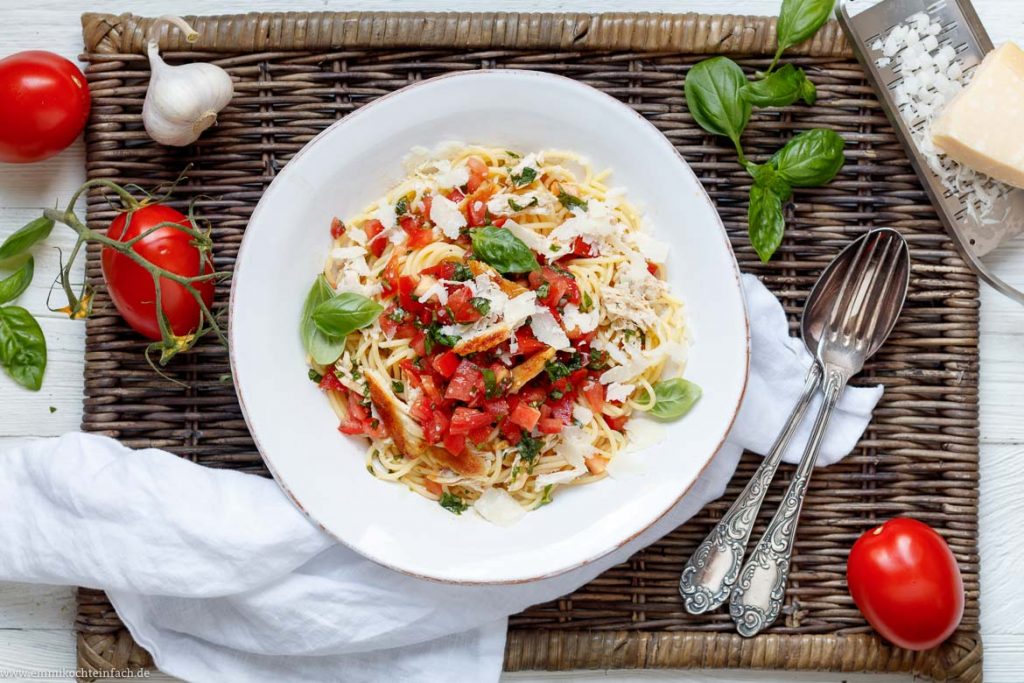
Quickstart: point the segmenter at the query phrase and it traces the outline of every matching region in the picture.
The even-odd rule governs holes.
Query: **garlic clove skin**
[[[142,116],[146,131],[152,139],[162,144],[172,146],[186,146],[196,141],[201,133],[216,122],[218,112],[230,102],[234,93],[231,77],[221,68],[213,64],[198,62],[176,66],[167,65],[160,56],[155,42],[149,42],[148,53],[152,74],[143,107]]]

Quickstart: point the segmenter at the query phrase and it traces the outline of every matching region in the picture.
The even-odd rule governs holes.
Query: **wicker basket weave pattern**
[[[196,147],[172,150],[153,144],[142,131],[140,113],[149,72],[142,50],[151,19],[86,13],[82,19],[93,111],[86,135],[88,175],[149,187],[174,180],[189,163],[193,166],[173,197],[180,208],[193,199],[213,227],[217,269],[231,270],[249,215],[272,178],[307,141],[349,111],[417,80],[471,68],[531,68],[570,76],[617,97],[653,122],[689,161],[718,207],[743,270],[755,273],[780,297],[793,322],[815,277],[842,245],[871,226],[895,226],[908,238],[914,260],[909,302],[891,339],[858,381],[885,384],[886,392],[869,429],[850,458],[816,474],[805,505],[783,617],[762,635],[746,641],[735,634],[724,611],[693,618],[683,610],[675,585],[686,558],[756,468],[757,457],[745,455],[726,495],[673,533],[570,595],[512,617],[505,665],[509,670],[635,667],[724,667],[808,670],[913,672],[940,680],[981,681],[981,644],[978,629],[977,484],[978,285],[947,238],[859,67],[834,22],[792,52],[791,61],[808,70],[819,91],[818,104],[755,113],[743,138],[748,155],[760,162],[799,129],[830,125],[847,140],[847,164],[830,186],[798,191],[787,208],[787,238],[772,263],[761,264],[746,238],[746,198],[750,183],[731,150],[699,129],[686,111],[681,89],[686,70],[707,53],[733,52],[747,71],[765,67],[774,45],[774,20],[757,17],[651,14],[375,13],[255,14],[194,18],[202,38],[188,47],[176,31],[158,33],[168,61],[211,60],[227,68],[236,81],[236,97]],[[98,289],[93,316],[87,322],[84,429],[114,436],[129,445],[163,447],[204,465],[267,474],[244,424],[229,378],[226,351],[211,341],[169,365],[169,374],[189,385],[182,388],[155,375],[141,355],[145,344],[117,317],[103,287],[96,250],[90,248],[87,275]],[[893,647],[874,635],[852,603],[845,586],[845,559],[854,539],[873,523],[902,513],[934,525],[951,544],[964,574],[968,603],[962,626],[946,644],[927,653],[914,653]],[[147,652],[134,643],[102,592],[80,588],[77,622],[80,666],[97,672],[152,664]],[[103,228],[115,211],[99,191],[88,196],[88,223]],[[777,505],[792,469],[785,467],[765,506]],[[218,287],[216,308],[226,307],[227,284]]]

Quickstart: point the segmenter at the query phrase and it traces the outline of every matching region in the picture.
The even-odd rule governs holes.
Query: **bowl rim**
[[[249,414],[243,393],[237,381],[232,382],[245,423],[256,448],[278,486],[309,521],[336,541],[378,565],[411,577],[448,585],[483,586],[517,585],[553,578],[584,567],[619,549],[655,525],[689,493],[725,444],[737,418],[749,385],[751,346],[750,322],[738,262],[721,218],[702,183],[686,160],[657,127],[638,112],[605,92],[566,76],[527,69],[478,69],[440,75],[412,83],[398,90],[380,96],[334,122],[307,142],[286,164],[263,193],[250,215],[236,255],[228,302],[228,333],[229,365],[233,379],[238,377],[235,352],[234,315],[238,279],[247,245],[251,242],[248,226],[256,220],[276,180],[286,174],[293,163],[336,128],[357,117],[372,113],[377,104],[426,85],[449,79],[477,78],[498,75],[532,78],[559,82],[571,87],[588,89],[606,99],[610,105],[626,110],[657,133],[658,143],[667,146],[680,162],[700,190],[699,197],[712,210],[719,235],[728,253],[733,275],[740,297],[744,335],[744,352],[742,384],[724,432],[695,476],[668,505],[643,526],[606,549],[562,567],[521,578],[488,580],[454,579],[415,572],[370,554],[341,538],[311,514],[283,479],[262,446]]]

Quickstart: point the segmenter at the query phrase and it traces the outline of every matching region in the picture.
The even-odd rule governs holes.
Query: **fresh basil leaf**
[[[748,231],[751,242],[762,261],[768,262],[781,243],[785,227],[781,201],[778,195],[770,189],[756,184],[751,187],[748,211]]]
[[[508,204],[510,208],[514,211],[518,212],[523,211],[528,208],[538,205],[539,203],[538,197],[534,196],[531,201],[524,205],[520,204],[510,197],[508,200]]]
[[[781,201],[787,200],[792,194],[792,189],[788,183],[779,176],[773,162],[770,161],[761,165],[749,163],[745,166],[757,185],[771,190],[778,196]]]
[[[803,132],[794,137],[771,158],[779,177],[794,187],[810,187],[823,185],[832,179],[844,163],[844,141],[836,132],[830,129],[819,128]]]
[[[559,202],[567,209],[571,211],[574,208],[580,208],[584,210],[588,210],[588,202],[578,197],[561,190],[558,196]]]
[[[460,497],[445,491],[440,498],[439,503],[442,507],[456,515],[461,515],[461,513],[468,509],[469,505],[463,501]]]
[[[344,337],[354,331],[365,327],[373,323],[383,310],[382,306],[376,302],[362,295],[352,292],[343,292],[320,304],[315,308],[312,314],[313,322],[322,333],[335,337]]]
[[[514,187],[522,187],[528,185],[536,180],[537,176],[537,170],[531,167],[525,167],[520,174],[516,174],[510,173],[509,177]]]
[[[317,326],[313,320],[313,313],[319,306],[334,296],[334,292],[322,274],[317,277],[305,301],[300,320],[300,333],[303,345],[314,361],[320,365],[330,365],[336,361],[344,349],[345,338],[325,334]]]
[[[684,88],[688,109],[695,120],[702,128],[710,133],[728,138],[739,148],[739,140],[751,113],[751,103],[740,94],[748,82],[742,70],[733,60],[720,56],[699,62],[691,68],[685,79]]]
[[[490,312],[491,302],[489,299],[482,297],[474,297],[470,299],[470,303],[473,308],[482,315],[485,316]]]
[[[0,265],[8,265],[9,260],[25,253],[34,245],[48,237],[54,226],[54,221],[45,217],[40,217],[30,222],[15,232],[8,236],[0,246]]]
[[[777,55],[792,46],[796,45],[813,36],[822,25],[828,20],[835,4],[835,0],[783,0],[777,25]]]
[[[472,248],[476,258],[490,265],[502,273],[524,273],[539,269],[539,264],[535,255],[526,245],[509,231],[505,229],[493,227],[483,227],[471,231]]]
[[[654,405],[649,412],[656,417],[669,420],[677,419],[685,415],[701,397],[702,391],[698,385],[682,378],[676,378],[659,382],[654,385],[655,401]]]
[[[803,70],[795,67],[790,64],[785,65],[761,79],[747,82],[743,88],[742,95],[755,107],[779,107],[788,106],[805,96],[804,85],[809,83]],[[812,97],[808,104],[813,104],[814,85],[810,84]]]
[[[14,300],[24,292],[31,282],[34,272],[34,260],[32,256],[28,256],[16,271],[4,279],[0,281],[0,305]]]
[[[47,360],[47,352],[44,334],[35,318],[24,308],[17,306],[7,306],[0,309],[0,363],[15,381],[27,388],[36,391],[40,389]]]
[[[807,105],[813,105],[816,101],[817,94],[815,85],[810,80],[805,78],[800,85],[800,97]]]

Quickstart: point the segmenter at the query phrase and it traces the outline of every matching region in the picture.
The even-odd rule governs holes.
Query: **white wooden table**
[[[981,341],[981,607],[986,679],[990,682],[1019,683],[1024,680],[1024,536],[1024,498],[1017,490],[1024,478],[1015,465],[1024,454],[1024,430],[1018,384],[1024,372],[1024,310],[985,287],[982,292]],[[205,14],[282,10],[428,10],[601,11],[624,10],[727,12],[743,14],[776,14],[781,0],[634,0],[628,4],[615,0],[331,0],[178,0],[171,4],[158,0],[0,0],[0,57],[25,49],[49,49],[74,60],[82,49],[79,16],[84,10],[158,15],[170,11]],[[49,279],[57,270],[57,250],[50,247],[37,255],[37,278],[19,302],[38,315],[49,345],[49,364],[41,392],[25,392],[0,372],[0,449],[26,439],[56,435],[79,428],[82,413],[84,324],[45,312]],[[75,668],[74,603],[73,588],[0,583],[0,678],[8,679],[10,670],[48,671]],[[84,179],[84,145],[79,141],[52,160],[28,166],[0,165],[0,238],[38,215],[42,207],[62,203]],[[776,672],[636,672],[506,675],[507,680],[575,680],[774,681],[783,677]],[[1024,0],[973,0],[995,43],[1011,40],[1024,44]],[[910,681],[909,677],[786,673],[784,679],[795,682],[852,682]],[[1010,255],[1016,278],[1024,284],[1024,246]],[[70,232],[57,228],[47,246],[68,249]]]

